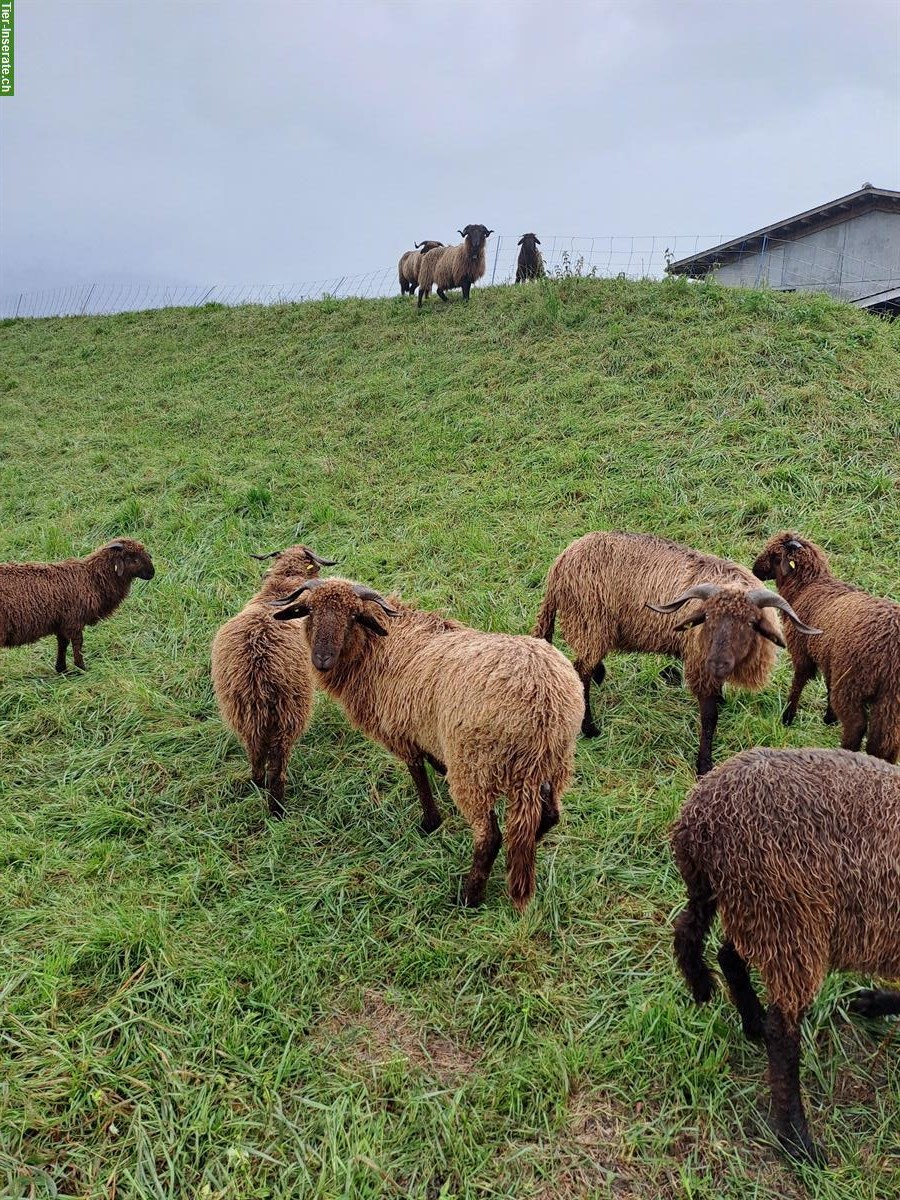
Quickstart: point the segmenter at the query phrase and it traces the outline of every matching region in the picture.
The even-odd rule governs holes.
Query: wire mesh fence
[[[393,265],[361,274],[348,274],[298,283],[256,284],[157,285],[96,283],[0,296],[0,318],[98,315],[174,307],[197,307],[214,303],[228,306],[289,304],[332,298],[336,299],[389,297],[398,294],[397,266]],[[718,274],[722,281],[748,287],[767,286],[783,290],[824,290],[849,299],[900,286],[900,246],[884,261],[872,261],[829,246],[768,238],[762,248],[748,244],[746,252],[731,249]],[[584,275],[602,278],[661,279],[670,264],[723,244],[724,235],[669,235],[541,236],[541,251],[548,276]],[[486,273],[481,285],[504,285],[514,282],[519,236],[498,234],[488,244]]]

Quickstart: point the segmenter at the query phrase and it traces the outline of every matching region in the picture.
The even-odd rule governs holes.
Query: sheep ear
[[[542,244],[541,243],[539,238],[535,237],[535,243],[538,245]]]
[[[760,621],[752,621],[752,628],[761,636],[783,649],[787,649],[786,644],[782,637],[768,628]]]
[[[379,636],[387,636],[388,630],[383,626],[372,616],[367,613],[363,612],[356,615],[355,620],[371,632]]]
[[[519,239],[517,244],[520,246],[523,244],[524,240],[524,236]]]
[[[300,619],[309,615],[310,610],[308,606],[303,603],[280,608],[272,614],[275,620],[283,621],[288,620]]]
[[[674,628],[676,632],[680,632],[685,631],[702,623],[706,620],[706,616],[705,611],[692,617],[688,618],[675,626]]]

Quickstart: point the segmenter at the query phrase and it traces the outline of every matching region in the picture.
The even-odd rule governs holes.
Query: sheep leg
[[[896,763],[900,754],[900,707],[891,694],[875,701],[870,707],[866,748],[868,754],[882,759],[890,763]]]
[[[256,747],[248,748],[248,754],[250,761],[252,782],[261,790],[265,789],[266,781],[266,765],[268,754],[268,748],[264,745],[261,747]]]
[[[275,820],[282,820],[286,814],[284,804],[287,760],[283,747],[275,746],[269,749],[267,768],[268,800],[269,813]]]
[[[817,667],[811,658],[805,656],[794,661],[794,674],[787,704],[782,714],[782,723],[787,726],[792,724],[796,714],[802,692],[808,682],[817,675]]]
[[[447,772],[447,768],[445,764],[440,761],[430,754],[426,753],[424,755],[425,759],[435,772],[442,776],[446,776]]]
[[[448,303],[448,298],[446,295],[444,290],[439,286],[436,290],[438,296],[444,303]]]
[[[540,787],[541,807],[540,821],[535,836],[535,842],[540,841],[544,835],[560,821],[560,810],[558,800],[554,794],[552,784],[546,780]]]
[[[425,288],[420,287],[418,291],[417,308],[421,309],[425,292]]]
[[[777,1135],[784,1150],[791,1158],[806,1160],[818,1165],[825,1164],[824,1156],[812,1140],[801,1098],[799,1077],[800,1055],[800,1031],[801,1011],[795,1022],[789,1022],[777,1004],[769,1004],[766,1021],[766,1037],[769,1065],[769,1074]]]
[[[864,989],[856,993],[849,1005],[849,1011],[855,1015],[871,1019],[882,1016],[900,1014],[900,991],[893,989]]]
[[[590,688],[592,679],[600,685],[605,677],[605,667],[602,661],[592,666],[585,659],[579,659],[574,665],[583,685],[585,711],[581,729],[584,736],[591,737],[597,736],[599,732],[592,715],[590,697]]]
[[[474,844],[472,865],[462,890],[461,903],[466,907],[477,907],[483,902],[487,883],[492,867],[502,843],[502,836],[496,816],[492,810],[484,817],[471,820]]]
[[[82,651],[83,641],[83,630],[80,629],[72,632],[71,637],[71,641],[74,663],[76,667],[81,670],[86,670],[85,662]]]
[[[719,714],[719,708],[724,701],[724,695],[719,691],[698,698],[700,707],[701,727],[700,745],[696,762],[697,775],[700,776],[712,770],[712,747]]]
[[[760,1002],[749,975],[746,962],[736,949],[732,941],[727,941],[721,947],[718,953],[718,961],[726,981],[730,995],[740,1015],[744,1034],[750,1041],[763,1042],[765,1035],[765,1010]]]
[[[710,1000],[715,990],[714,979],[704,959],[704,944],[716,912],[716,901],[704,876],[692,873],[692,878],[686,879],[689,902],[676,920],[674,926],[674,950],[677,963],[696,1003],[705,1003]]]
[[[840,715],[842,726],[841,748],[853,751],[859,751],[866,731],[866,720],[865,711],[860,708],[847,715]]]
[[[60,633],[57,634],[57,653],[55,665],[55,669],[57,673],[65,673],[67,668],[66,659],[66,654],[69,643],[68,639]]]
[[[411,775],[415,785],[422,809],[423,818],[420,827],[421,832],[426,835],[436,830],[442,824],[442,818],[439,810],[434,800],[425,767],[422,755],[407,763]]]
[[[468,302],[471,288],[471,282],[467,280],[463,282],[461,286],[463,299],[466,302]]]

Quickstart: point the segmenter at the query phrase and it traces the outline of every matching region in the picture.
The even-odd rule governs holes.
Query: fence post
[[[494,285],[496,270],[500,247],[502,240],[502,235],[498,235],[491,279],[491,285]]]
[[[23,297],[23,293],[20,293],[19,295],[15,312],[15,316],[18,317],[21,304]]]
[[[81,309],[79,315],[84,315],[85,310],[93,292],[96,285],[92,283],[88,292],[87,296]]]

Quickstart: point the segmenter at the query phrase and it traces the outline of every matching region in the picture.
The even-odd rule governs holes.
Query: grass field
[[[323,698],[291,764],[287,821],[270,824],[240,749],[219,721],[208,676],[211,635],[253,590],[260,568],[247,555],[303,539],[351,576],[492,630],[529,631],[550,562],[573,537],[596,527],[653,531],[749,562],[772,532],[790,526],[826,543],[838,572],[878,592],[900,592],[900,328],[817,296],[726,291],[709,285],[573,280],[475,292],[472,301],[417,312],[399,299],[4,323],[0,327],[0,559],[66,557],[120,534],[144,540],[158,566],[113,618],[85,634],[86,673],[55,677],[51,640],[0,656],[0,1187],[5,1195],[130,1198],[623,1198],[887,1200],[900,1192],[900,1052],[889,1024],[850,1023],[845,1004],[857,981],[831,977],[805,1031],[803,1079],[811,1124],[833,1167],[797,1173],[783,1164],[768,1135],[764,1055],[742,1041],[737,1015],[723,997],[695,1009],[672,964],[670,926],[683,894],[667,848],[667,828],[691,784],[698,725],[691,695],[658,681],[661,659],[615,656],[594,704],[602,736],[581,744],[562,823],[538,853],[538,897],[521,920],[507,901],[501,856],[481,911],[460,911],[454,897],[470,856],[469,831],[438,784],[445,826],[424,840],[410,778]],[[792,730],[779,724],[790,668],[782,655],[771,688],[756,696],[733,692],[719,722],[716,761],[752,744],[836,746],[839,732],[822,724],[823,688],[812,684]]]

